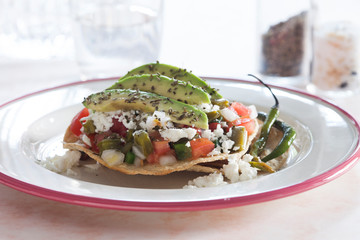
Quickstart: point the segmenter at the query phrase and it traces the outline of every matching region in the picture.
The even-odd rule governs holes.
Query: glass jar
[[[359,2],[346,0],[340,1],[328,1],[318,0],[315,2],[317,10],[317,17],[314,30],[314,58],[312,72],[310,89],[317,93],[330,97],[349,95],[358,91],[359,85],[359,68],[360,64],[359,39],[359,22],[356,10],[360,6]]]
[[[305,86],[309,81],[312,56],[312,22],[313,14],[311,1],[258,0],[258,32],[259,48],[258,69],[263,78],[270,83],[277,84],[275,83],[294,86]]]

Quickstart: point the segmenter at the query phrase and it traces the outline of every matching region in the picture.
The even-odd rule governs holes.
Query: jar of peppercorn
[[[258,43],[258,71],[266,82],[273,84],[277,84],[303,87],[309,82],[312,57],[312,23],[313,13],[312,2],[307,0],[302,1],[264,0],[258,0]]]

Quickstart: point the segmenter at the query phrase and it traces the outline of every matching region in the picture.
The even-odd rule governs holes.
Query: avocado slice
[[[200,87],[210,95],[211,99],[219,99],[223,98],[216,90],[212,88],[203,80],[185,69],[182,69],[174,66],[163,64],[158,62],[154,63],[151,63],[143,65],[134,69],[130,71],[124,76],[120,79],[123,79],[130,76],[149,73],[157,73],[182,81],[191,83],[192,85]]]
[[[138,90],[155,93],[160,95],[174,99],[181,102],[187,103],[192,105],[204,103],[211,103],[210,99],[208,94],[200,88],[194,86],[190,83],[170,78],[169,77],[157,74],[144,74],[131,76],[120,80],[108,89],[129,89]]]
[[[156,94],[137,90],[125,89],[110,89],[93,94],[84,99],[83,104],[86,108],[96,111],[107,112],[121,110],[138,110],[149,113],[153,113],[155,111],[163,111],[167,113],[172,121],[175,123],[183,124],[203,129],[208,129],[208,119],[206,114],[202,111],[190,105]]]

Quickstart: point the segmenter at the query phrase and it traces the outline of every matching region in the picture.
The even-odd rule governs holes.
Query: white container
[[[314,32],[314,57],[311,80],[310,90],[328,97],[334,97],[348,95],[358,91],[359,85],[359,68],[360,64],[359,37],[359,21],[357,15],[357,10],[360,6],[359,2],[348,0],[338,1],[327,1],[317,0],[317,19]]]

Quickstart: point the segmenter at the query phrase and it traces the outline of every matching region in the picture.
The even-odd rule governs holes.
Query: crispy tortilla
[[[77,150],[85,153],[91,158],[95,160],[106,167],[129,175],[134,175],[138,174],[145,175],[165,175],[169,174],[173,172],[189,170],[193,171],[206,172],[214,172],[215,170],[197,165],[201,163],[213,162],[219,160],[223,160],[228,158],[229,154],[221,154],[214,156],[204,157],[192,160],[177,161],[174,165],[163,166],[159,164],[148,164],[146,163],[142,166],[137,166],[124,163],[115,166],[111,166],[107,165],[105,161],[101,159],[99,155],[90,150],[91,149],[86,148],[84,144],[80,143],[79,138],[72,133],[69,128],[68,128],[64,136],[64,142],[63,147],[72,150]],[[237,152],[232,154],[243,156],[247,151],[251,143],[256,136],[259,129],[260,128],[256,120],[256,125],[254,133],[249,136],[248,137],[246,148],[242,151]]]

